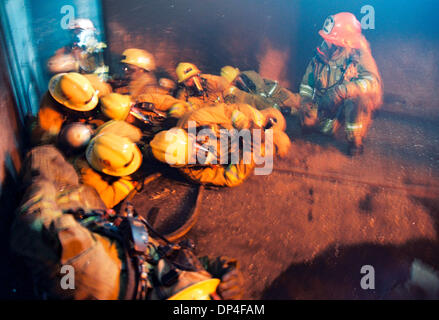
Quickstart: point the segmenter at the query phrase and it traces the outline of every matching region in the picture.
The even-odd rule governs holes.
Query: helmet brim
[[[362,40],[361,36],[359,40],[349,42],[349,45],[346,41],[342,41],[342,40],[324,32],[325,31],[321,30],[320,29],[319,34],[322,38],[328,42],[340,47],[359,49],[362,47]]]
[[[220,283],[219,279],[213,278],[215,279],[210,279],[199,282],[186,288],[171,296],[168,300],[211,300],[210,295],[216,292],[217,287]]]
[[[135,66],[142,69],[147,71],[150,72],[155,70],[155,68],[146,68],[140,64],[138,64],[132,61],[130,61],[126,59],[123,59],[119,62],[124,63],[130,65]]]
[[[49,92],[54,99],[59,103],[63,105],[68,108],[76,111],[85,112],[92,110],[96,107],[99,101],[98,95],[98,91],[96,89],[91,100],[84,105],[77,105],[73,104],[64,96],[60,87],[60,83],[61,79],[66,73],[61,73],[52,77],[49,82]]]

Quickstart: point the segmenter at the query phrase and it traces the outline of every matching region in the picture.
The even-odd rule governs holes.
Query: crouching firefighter
[[[349,144],[348,153],[352,155],[363,152],[363,139],[371,122],[371,113],[382,104],[382,81],[368,43],[361,31],[361,25],[354,15],[346,11],[327,18],[322,29],[318,32],[324,40],[317,50],[307,68],[300,87],[301,104],[300,113],[302,128],[314,128],[325,134],[333,135],[341,125],[340,121],[344,120],[345,124],[346,137]]]
[[[278,109],[275,113],[268,109],[261,112],[247,104],[237,104],[233,105],[219,104],[214,106],[202,108],[187,114],[180,119],[176,127],[166,131],[159,132],[149,144],[153,155],[156,159],[178,169],[182,174],[195,183],[219,186],[233,187],[242,184],[254,171],[257,165],[264,164],[264,168],[269,168],[274,156],[274,147],[280,156],[286,156],[291,143],[284,131],[286,122]],[[272,143],[266,139],[269,134]],[[273,115],[277,115],[277,120]]]
[[[123,299],[238,299],[242,297],[243,278],[238,268],[236,260],[223,257],[214,259],[202,258],[198,259],[193,252],[193,246],[190,242],[170,243],[153,230],[145,220],[137,214],[129,203],[119,215],[107,209],[93,189],[79,183],[79,178],[74,169],[54,146],[48,145],[32,149],[25,160],[23,183],[25,187],[24,197],[17,211],[13,222],[10,243],[12,250],[21,257],[31,273],[36,295],[41,299],[100,299],[104,300]]]

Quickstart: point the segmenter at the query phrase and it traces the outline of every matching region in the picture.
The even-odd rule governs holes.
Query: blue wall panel
[[[1,30],[1,38],[7,51],[5,55],[8,62],[8,67],[14,92],[19,110],[20,118],[23,122],[24,115],[31,113],[35,115],[38,110],[40,97],[47,89],[47,84],[50,77],[46,67],[48,59],[54,54],[56,50],[68,44],[70,39],[69,31],[62,27],[62,22],[68,12],[62,10],[62,6],[71,6],[75,18],[88,18],[92,20],[100,34],[100,38],[104,41],[103,27],[102,10],[100,0],[69,0],[61,2],[57,0],[7,0],[0,2]]]

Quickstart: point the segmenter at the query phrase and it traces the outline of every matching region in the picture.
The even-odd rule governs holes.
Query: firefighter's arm
[[[376,64],[370,52],[369,51],[361,50],[357,67],[358,76],[354,78],[350,81],[344,81],[337,89],[342,98],[346,99],[351,98],[355,98],[362,95],[367,94],[376,94],[380,92],[381,85],[381,81]]]
[[[135,188],[136,183],[132,181],[130,177],[123,177],[116,179],[113,181],[107,181],[104,176],[94,170],[87,165],[83,165],[81,169],[80,167],[81,182],[94,188],[98,193],[100,197],[105,204],[107,208],[112,208],[118,204],[127,197],[130,192]]]
[[[300,98],[299,107],[299,114],[301,121],[301,126],[311,127],[315,125],[317,121],[317,113],[318,107],[314,100],[314,88],[315,82],[314,77],[315,59],[313,58],[308,65],[299,88],[299,94]]]
[[[38,113],[37,118],[32,125],[31,132],[31,140],[33,145],[40,144],[46,144],[54,142],[61,129],[62,126],[65,120],[65,116],[60,112],[57,109],[50,100],[47,93],[42,99]]]
[[[130,94],[130,90],[129,86],[124,86],[116,88],[115,87],[114,92],[121,94]]]
[[[162,100],[158,107],[157,105],[156,108],[162,111],[167,111],[175,104],[179,102],[184,102],[177,99],[169,95],[161,95],[161,98]]]
[[[189,97],[188,100],[188,102],[193,110],[199,109],[205,106],[209,105],[209,103],[206,103],[202,98],[198,97]]]
[[[181,101],[169,95],[153,93],[148,93],[150,94],[143,94],[137,97],[137,102],[148,102],[153,103],[155,108],[158,110],[163,111],[167,111],[176,103]]]
[[[254,107],[259,110],[261,110],[272,107],[274,103],[269,102],[262,97],[258,95],[248,93],[237,88],[232,85],[225,93],[224,101],[231,104],[236,103],[243,103],[248,104]]]
[[[249,97],[247,99],[248,102],[245,101],[244,103],[250,104],[259,110],[261,110],[274,107],[274,108],[278,108],[279,107],[275,102],[268,98],[266,99],[258,95],[252,95],[248,94]]]
[[[312,101],[313,97],[314,87],[314,76],[313,71],[315,62],[313,58],[310,63],[309,63],[307,67],[304,75],[301,82],[299,92],[302,101],[307,102]]]
[[[215,75],[207,74],[203,74],[202,77],[203,78],[207,80],[207,89],[209,92],[216,93],[223,93],[229,86],[229,84],[227,80],[223,77]]]
[[[197,97],[193,97],[189,96],[187,89],[184,87],[180,87],[182,88],[179,88],[175,96],[177,100],[177,102],[181,102],[186,103],[187,109],[187,111],[189,111],[201,108],[204,104],[203,100]]]

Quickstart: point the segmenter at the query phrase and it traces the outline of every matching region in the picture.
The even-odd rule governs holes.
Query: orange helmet
[[[322,30],[319,31],[319,35],[328,42],[341,47],[345,47],[357,49],[361,48],[363,45],[364,37],[362,36],[361,25],[360,23],[352,13],[346,12],[342,12],[335,15],[330,15],[325,21]]]

